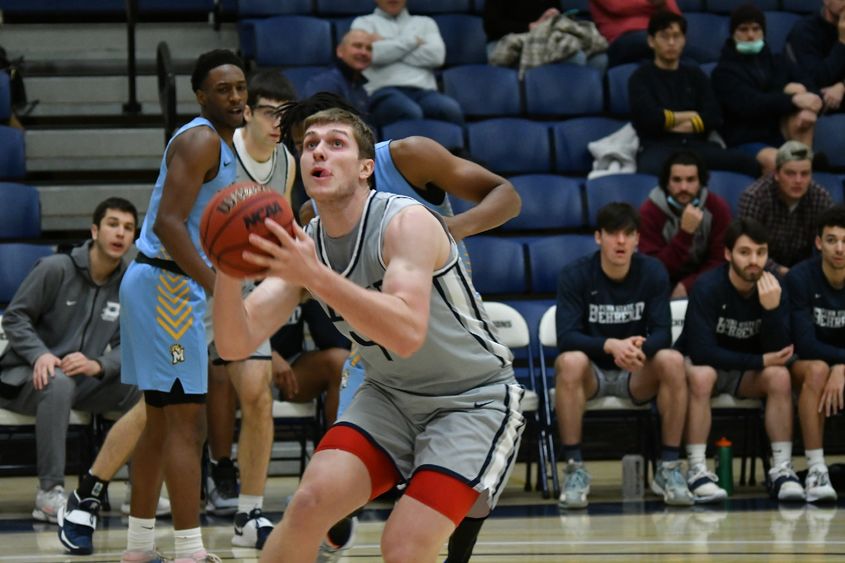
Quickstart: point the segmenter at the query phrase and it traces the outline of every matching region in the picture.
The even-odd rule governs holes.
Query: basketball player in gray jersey
[[[207,509],[217,515],[234,514],[234,545],[261,549],[273,525],[262,513],[264,492],[273,440],[271,379],[272,371],[270,343],[266,339],[242,361],[224,362],[215,351],[210,305],[206,320],[210,359],[209,387],[207,417],[210,465],[205,482]],[[234,132],[233,140],[238,182],[250,181],[269,186],[286,196],[289,201],[296,170],[295,159],[280,142],[281,132],[276,111],[281,105],[295,99],[295,92],[289,81],[279,71],[260,71],[249,79],[247,104],[244,110],[245,125]],[[238,469],[230,458],[234,433],[235,411],[237,403],[241,405],[242,417],[238,448]],[[243,289],[247,295],[254,287],[253,282],[246,282]],[[238,485],[238,470],[241,478]]]
[[[373,136],[361,119],[341,110],[326,110],[306,119],[301,164],[306,191],[320,206],[321,217],[309,225],[308,234],[296,226],[293,238],[272,221],[266,223],[282,244],[252,237],[250,242],[267,256],[245,251],[244,258],[264,268],[267,279],[244,302],[238,280],[219,274],[215,291],[214,318],[222,357],[242,357],[283,324],[306,290],[321,303],[340,330],[359,343],[368,378],[351,405],[321,441],[282,520],[265,545],[262,561],[314,562],[321,541],[335,522],[397,484],[408,484],[385,526],[381,546],[385,561],[433,561],[455,527],[476,504],[492,509],[508,480],[524,423],[519,407],[522,390],[513,377],[510,351],[496,340],[481,303],[458,258],[457,248],[441,219],[411,199],[369,191],[374,164]]]

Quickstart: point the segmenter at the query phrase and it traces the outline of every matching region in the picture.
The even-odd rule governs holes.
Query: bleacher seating
[[[560,173],[569,174],[586,175],[592,168],[593,158],[589,152],[587,144],[609,135],[624,126],[624,122],[606,117],[581,117],[554,124],[552,128],[554,147],[555,170]]]
[[[507,118],[498,118],[467,124],[469,151],[473,159],[490,169],[501,174],[545,173],[551,171],[551,158],[548,128],[545,124],[525,119]]]
[[[261,67],[288,66],[327,66],[333,63],[332,35],[331,24],[327,20],[306,16],[278,16],[259,20],[252,20],[254,39],[254,55],[256,63]],[[285,41],[279,41],[283,37]]]
[[[707,11],[715,13],[729,14],[738,6],[743,3],[736,0],[706,0]],[[778,10],[779,6],[780,0],[755,0],[754,5],[763,11],[772,10]]]
[[[607,69],[606,77],[608,88],[608,108],[611,114],[619,116],[626,116],[630,114],[629,95],[629,90],[628,85],[630,77],[638,67],[640,63],[629,63]]]
[[[310,15],[312,12],[312,0],[286,0],[282,2],[275,0],[238,0],[238,4],[237,9],[239,18],[247,18],[266,17],[282,15]]]
[[[398,139],[416,135],[427,137],[436,141],[449,150],[458,151],[462,150],[465,146],[463,130],[460,126],[450,122],[430,119],[423,119],[419,120],[403,120],[383,126],[382,135],[383,140]]]
[[[708,189],[726,200],[730,207],[732,216],[737,216],[738,212],[738,205],[740,194],[756,180],[748,175],[732,172],[715,170],[710,172],[710,179],[708,183]]]
[[[34,265],[39,259],[53,254],[53,247],[41,244],[17,243],[0,243],[0,282],[0,308],[4,308],[12,299],[20,284],[29,273]]]
[[[547,230],[551,231],[580,229],[585,225],[581,181],[557,175],[544,174],[516,175],[509,178],[521,197],[522,203],[520,214],[503,225],[502,230],[510,231]]]
[[[23,179],[26,174],[26,167],[24,133],[19,129],[0,125],[0,181],[7,180],[16,180]]]
[[[466,238],[465,243],[471,259],[473,284],[478,292],[486,296],[491,295],[505,295],[524,294],[528,288],[525,273],[523,243],[513,239],[483,235]]]
[[[10,183],[0,183],[0,230],[0,239],[35,239],[41,236],[41,216],[39,196],[38,191],[33,187],[29,185]]]
[[[589,225],[596,226],[598,211],[604,206],[612,202],[626,202],[630,204],[636,209],[647,199],[649,193],[658,183],[657,178],[651,175],[639,174],[614,174],[588,179],[585,186],[585,191],[587,214]]]
[[[282,69],[282,74],[292,83],[298,97],[304,97],[305,87],[309,79],[316,75],[329,70],[330,67],[324,66],[295,66]]]
[[[799,13],[817,13],[822,8],[823,0],[782,0],[783,10],[791,11]]]
[[[470,0],[408,0],[407,5],[407,9],[411,14],[428,15],[446,13],[470,13]]]
[[[815,129],[814,148],[816,152],[823,152],[827,155],[830,165],[840,169],[845,169],[845,114],[822,115],[817,121]]]
[[[543,294],[555,294],[557,290],[557,282],[558,276],[563,266],[581,257],[594,252],[598,248],[593,235],[578,234],[564,235],[542,237],[532,241],[527,244],[529,267],[529,273],[532,293]]]
[[[374,9],[374,2],[371,0],[315,0],[316,14],[320,16],[354,16],[372,13]]]
[[[841,203],[845,202],[843,198],[843,177],[836,174],[824,172],[816,172],[814,171],[812,176],[814,181],[828,190],[836,203]]]
[[[437,24],[446,47],[445,66],[476,64],[483,64],[487,63],[486,46],[486,35],[483,28],[483,22],[480,16],[464,14],[440,14],[432,16]]]
[[[765,13],[766,23],[766,27],[765,40],[773,53],[781,53],[784,49],[787,37],[793,26],[802,17],[794,13],[778,11],[769,11]]]
[[[517,116],[521,113],[520,86],[516,70],[508,68],[483,64],[457,66],[444,70],[442,74],[443,88],[444,93],[452,97],[460,104],[465,116],[470,119],[477,118],[511,116]]]
[[[0,73],[0,122],[5,122],[10,119],[12,114],[11,101],[10,78],[9,73],[4,71]]]
[[[563,63],[544,65],[527,70],[524,78],[526,113],[533,116],[546,117],[596,115],[602,113],[604,106],[602,79],[602,73],[594,67]]]
[[[729,35],[729,20],[727,16],[710,13],[694,12],[685,15],[688,23],[685,52],[694,58],[700,63],[709,62],[714,62],[718,60],[723,46]]]

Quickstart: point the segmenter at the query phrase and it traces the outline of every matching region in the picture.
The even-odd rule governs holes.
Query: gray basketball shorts
[[[458,395],[430,396],[409,393],[382,386],[367,379],[361,386],[352,402],[338,421],[356,427],[390,458],[405,483],[420,468],[439,471],[461,480],[478,492],[492,511],[505,486],[515,462],[525,422],[519,404],[525,389],[515,383],[498,383],[472,389]]]
[[[213,365],[224,365],[229,362],[222,359],[219,355],[214,342],[214,334],[212,318],[213,301],[213,297],[207,299],[208,304],[204,320],[209,359]],[[271,345],[269,340],[265,340],[259,346],[247,359],[256,360],[271,360]],[[243,297],[246,297],[255,288],[255,284],[251,282],[245,282],[243,286]]]
[[[717,376],[712,393],[713,396],[726,393],[739,398],[739,387],[746,372],[739,370],[728,370],[716,369]]]
[[[624,370],[609,370],[603,369],[596,364],[592,363],[593,374],[597,383],[597,388],[595,394],[587,399],[590,400],[611,396],[630,400],[636,404],[639,404],[632,396],[630,392],[630,381],[631,373]]]

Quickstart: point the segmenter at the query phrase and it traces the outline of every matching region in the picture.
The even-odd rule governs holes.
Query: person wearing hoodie
[[[723,120],[720,132],[729,147],[737,147],[756,156],[764,174],[774,171],[777,148],[788,140],[795,140],[812,147],[815,123],[823,105],[822,97],[808,89],[801,83],[809,83],[800,68],[783,56],[773,54],[765,39],[766,22],[764,13],[754,5],[744,4],[732,11],[730,22],[730,36],[726,41],[719,61],[711,76],[712,85],[723,112]]]
[[[2,324],[9,343],[0,360],[0,407],[25,415],[35,416],[38,486],[33,519],[56,523],[59,509],[64,506],[65,446],[71,408],[96,413],[116,410],[124,413],[130,410],[142,396],[137,387],[121,383],[120,375],[119,287],[127,266],[124,256],[132,246],[137,224],[137,211],[130,202],[120,198],[108,198],[96,207],[91,228],[91,239],[68,254],[57,254],[40,260],[20,285],[3,316]]]

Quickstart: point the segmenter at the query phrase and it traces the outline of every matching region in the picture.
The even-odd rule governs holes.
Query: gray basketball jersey
[[[367,378],[382,385],[408,392],[429,395],[457,394],[484,385],[502,382],[513,382],[512,355],[508,347],[499,342],[482,303],[458,255],[456,243],[451,241],[450,255],[446,264],[433,274],[428,333],[423,347],[409,358],[402,358],[358,333],[331,308],[320,302],[337,328],[352,341],[358,343]],[[400,211],[411,205],[422,205],[414,199],[384,192],[371,191],[358,226],[348,237],[333,240],[322,231],[319,216],[309,224],[308,232],[315,242],[320,260],[335,271],[361,287],[380,291],[386,267],[382,253],[383,234],[390,220]]]
[[[291,170],[291,165],[293,158],[284,145],[279,144],[275,151],[272,174],[267,182],[262,182],[263,179],[253,177],[245,165],[244,160],[249,157],[240,153],[236,147],[234,151],[237,160],[236,177],[236,182],[251,181],[267,185],[276,191],[284,195]]]

